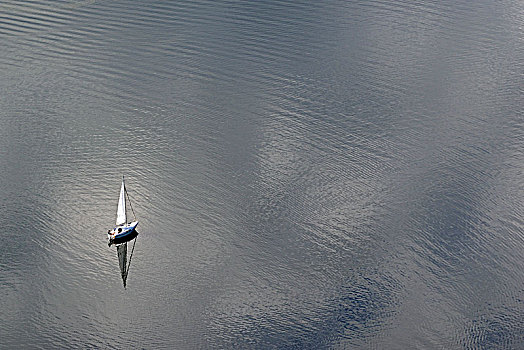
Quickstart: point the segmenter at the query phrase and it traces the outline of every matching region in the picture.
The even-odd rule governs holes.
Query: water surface
[[[7,348],[290,348],[467,349],[524,347],[524,209],[523,34],[524,8],[517,0],[413,2],[399,1],[115,1],[7,1],[0,4],[0,240],[0,344]],[[107,246],[106,231],[113,226],[122,173],[140,223],[132,258],[124,279],[122,254]]]

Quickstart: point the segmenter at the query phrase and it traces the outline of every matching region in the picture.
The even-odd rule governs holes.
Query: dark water
[[[524,8],[521,1],[224,1],[7,1],[0,3],[0,343],[2,348],[231,348],[524,349],[524,26]],[[130,265],[124,276],[115,247],[107,248],[106,232],[114,223],[121,174],[126,174],[128,190],[140,223]]]

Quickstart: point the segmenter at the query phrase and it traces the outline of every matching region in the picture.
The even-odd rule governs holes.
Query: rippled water
[[[523,117],[524,9],[521,1],[292,1],[7,1],[0,3],[0,274],[0,344],[6,348],[310,348],[445,349],[456,348],[524,348],[524,121]],[[133,253],[129,271],[120,271],[129,261],[107,246],[106,231],[113,225],[121,175],[126,174],[129,194],[140,222],[138,238],[124,253]]]

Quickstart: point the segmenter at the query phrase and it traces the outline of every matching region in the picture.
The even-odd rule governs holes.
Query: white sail
[[[120,194],[117,211],[116,225],[118,225],[125,224],[127,220],[126,215],[126,209],[125,190],[124,179],[122,179],[122,183],[121,187]]]

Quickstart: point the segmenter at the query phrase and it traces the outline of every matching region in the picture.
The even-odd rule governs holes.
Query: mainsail
[[[117,211],[116,225],[118,225],[125,224],[127,220],[126,215],[126,205],[125,192],[125,188],[124,179],[122,179],[122,183],[120,193]]]

